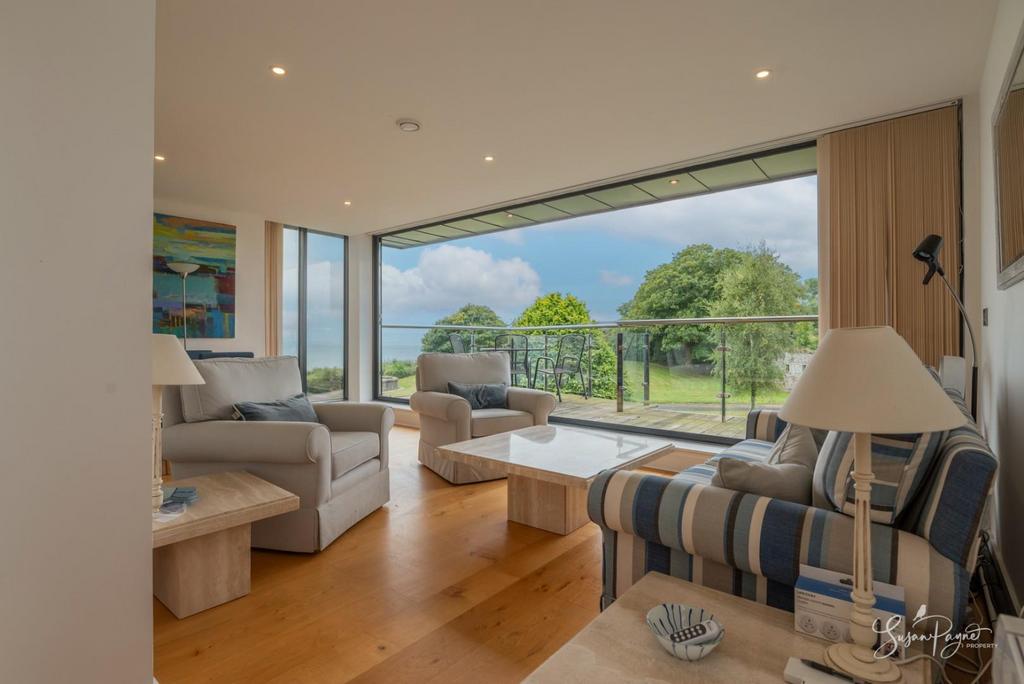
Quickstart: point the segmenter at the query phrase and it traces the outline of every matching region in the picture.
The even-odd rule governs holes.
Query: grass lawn
[[[715,404],[719,402],[718,394],[721,390],[721,381],[718,377],[687,372],[681,369],[674,369],[658,364],[650,364],[650,400],[655,403],[670,404]],[[628,360],[624,365],[624,370],[627,400],[638,401],[642,400],[642,363]],[[780,390],[757,395],[757,405],[781,405],[789,394],[786,390]],[[727,388],[732,395],[727,401],[727,406],[739,405],[749,408],[750,400],[749,392],[732,388]]]
[[[694,404],[713,405],[719,402],[720,381],[717,377],[686,372],[656,364],[650,364],[651,402],[662,404]],[[628,401],[642,401],[642,363],[634,361],[625,361],[624,370]],[[409,397],[415,390],[415,376],[412,375],[398,379],[398,389],[387,393],[389,397]],[[757,396],[757,405],[781,405],[789,394],[785,390],[781,390]],[[727,402],[728,407],[745,409],[749,408],[749,394],[729,388],[733,395]]]

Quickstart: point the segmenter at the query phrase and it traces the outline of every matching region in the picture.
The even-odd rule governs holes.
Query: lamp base
[[[898,665],[888,658],[877,659],[871,650],[849,643],[837,643],[827,648],[824,655],[825,662],[829,667],[843,672],[856,679],[876,684],[902,682],[902,674]]]

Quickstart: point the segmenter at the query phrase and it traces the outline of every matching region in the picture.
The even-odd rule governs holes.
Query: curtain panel
[[[891,325],[902,335],[925,363],[937,366],[942,355],[961,355],[959,309],[937,278],[927,286],[921,285],[926,267],[911,256],[922,237],[934,233],[945,238],[940,257],[952,286],[959,291],[961,262],[960,169],[959,107],[951,106],[827,134],[818,139],[820,324],[821,334],[830,328],[873,325]]]
[[[281,354],[283,287],[283,224],[267,221],[265,225],[265,352],[266,356],[277,356]]]

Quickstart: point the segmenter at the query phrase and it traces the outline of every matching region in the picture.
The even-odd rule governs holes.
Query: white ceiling
[[[155,195],[345,234],[372,232],[795,135],[965,95],[976,91],[994,18],[995,0],[739,0],[711,2],[684,0],[392,0],[373,2],[230,0],[158,0],[156,152],[168,158],[156,166]],[[394,121],[411,116],[424,124],[419,133],[400,133]],[[763,66],[773,69],[772,79],[758,82],[752,73]],[[269,75],[271,63],[288,67],[284,80]]]

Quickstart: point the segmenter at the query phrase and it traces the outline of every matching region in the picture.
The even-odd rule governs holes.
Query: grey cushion
[[[360,465],[378,457],[380,453],[380,439],[378,434],[373,432],[332,432],[330,436],[331,446],[332,480],[340,477]]]
[[[234,416],[237,420],[252,421],[281,421],[304,422],[318,422],[317,416],[306,395],[299,394],[289,398],[267,402],[239,402],[234,405]]]
[[[471,412],[471,436],[475,438],[509,431],[534,425],[533,415],[529,412],[498,408],[500,409],[479,409]]]
[[[809,504],[811,500],[811,489],[812,469],[798,463],[765,463],[725,457],[717,460],[717,470],[712,479],[712,485],[752,494],[805,504]]]
[[[230,358],[201,360],[195,361],[195,366],[207,384],[181,387],[182,416],[189,423],[212,420],[232,420],[235,402],[267,402],[301,394],[303,390],[296,357],[268,357],[259,359]]]
[[[811,429],[797,425],[789,424],[776,441],[766,463],[773,464],[795,463],[806,467],[812,471],[815,467],[819,452],[819,446]]]
[[[454,382],[447,382],[448,393],[464,398],[468,401],[472,410],[487,409],[507,408],[507,392],[508,386],[504,384],[466,384]]]
[[[508,354],[500,352],[482,352],[466,354],[431,353],[421,354],[417,360],[416,386],[419,391],[447,392],[447,382],[470,383],[511,384],[510,363]]]

